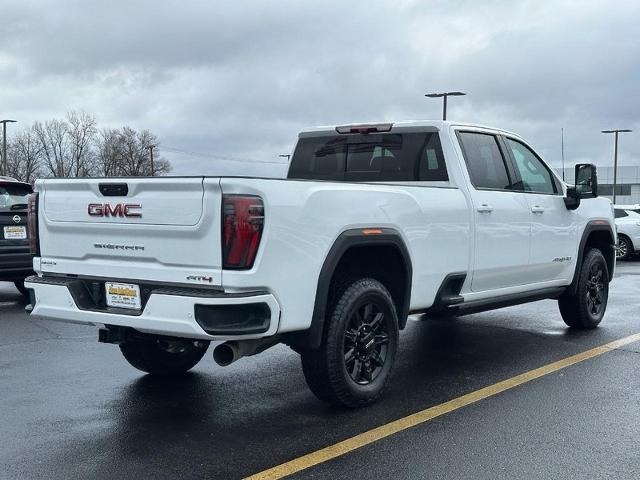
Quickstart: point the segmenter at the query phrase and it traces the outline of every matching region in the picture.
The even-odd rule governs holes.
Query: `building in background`
[[[640,166],[618,166],[616,193],[616,204],[623,205],[640,204]],[[613,166],[597,166],[598,178],[599,194],[612,200],[613,188]],[[572,183],[574,178],[574,167],[565,167],[565,178],[567,183]],[[561,169],[558,169],[560,176],[562,175]]]

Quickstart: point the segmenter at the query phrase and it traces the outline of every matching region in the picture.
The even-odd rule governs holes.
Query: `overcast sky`
[[[69,109],[83,109],[95,115],[101,126],[129,126],[153,131],[160,137],[162,153],[174,166],[173,174],[282,174],[285,170],[275,162],[283,161],[277,155],[291,152],[299,129],[307,126],[369,121],[439,118],[441,102],[424,98],[423,93],[448,89],[467,91],[469,96],[450,100],[449,119],[498,126],[522,134],[553,166],[560,166],[560,128],[564,127],[567,165],[580,161],[610,164],[614,139],[599,133],[604,128],[631,128],[637,131],[621,137],[620,164],[640,164],[640,1],[377,1],[187,1],[54,1],[0,0],[2,39],[0,43],[0,117],[17,119],[23,128],[34,121],[64,116]],[[223,161],[211,155],[251,160],[255,163]],[[169,148],[198,153],[194,155],[180,154]]]

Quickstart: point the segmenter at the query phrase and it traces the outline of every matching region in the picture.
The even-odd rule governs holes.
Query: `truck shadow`
[[[83,459],[84,474],[93,478],[146,476],[152,470],[155,478],[194,477],[237,478],[296,457],[412,413],[588,348],[584,343],[601,343],[599,331],[572,333],[560,326],[553,335],[511,326],[506,320],[513,315],[505,311],[473,318],[412,322],[403,334],[394,376],[382,401],[365,410],[347,410],[328,406],[314,398],[307,388],[300,370],[298,355],[283,347],[277,347],[258,357],[243,360],[226,369],[199,371],[177,378],[155,378],[143,375],[110,396],[100,415],[108,427],[74,445],[74,441],[61,445],[68,457]],[[72,476],[79,473],[70,465],[59,465],[61,475]],[[526,313],[515,321],[526,320]]]
[[[0,310],[7,307],[12,307],[12,304],[17,304],[22,306],[26,303],[24,298],[14,287],[13,283],[5,282],[0,282]]]

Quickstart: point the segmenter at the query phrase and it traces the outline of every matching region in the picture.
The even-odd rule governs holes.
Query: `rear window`
[[[620,218],[627,217],[628,215],[628,213],[624,210],[620,209],[616,209],[614,210],[615,218]]]
[[[4,211],[27,210],[27,198],[30,193],[32,193],[32,189],[27,186],[18,184],[14,185],[10,184],[0,184],[0,211]]]
[[[301,138],[298,142],[290,166],[288,178],[348,181],[447,181],[448,177],[438,133],[423,133],[343,135]]]

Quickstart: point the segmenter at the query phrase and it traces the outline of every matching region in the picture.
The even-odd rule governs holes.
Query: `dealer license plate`
[[[135,284],[130,284],[106,282],[105,285],[107,306],[112,307],[132,309],[141,309],[141,304],[140,287]]]
[[[4,239],[9,240],[23,240],[27,238],[27,232],[25,226],[4,226]]]

